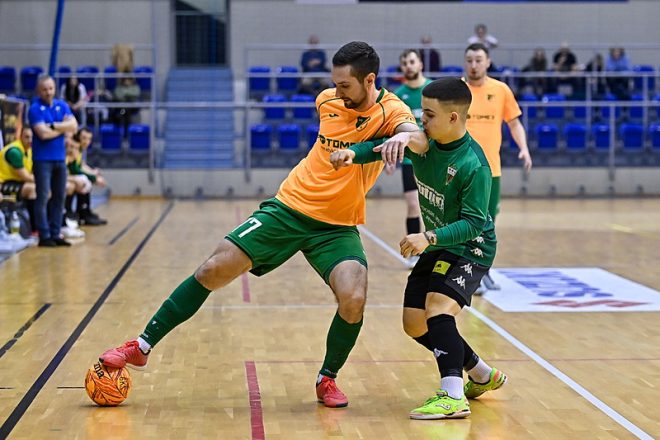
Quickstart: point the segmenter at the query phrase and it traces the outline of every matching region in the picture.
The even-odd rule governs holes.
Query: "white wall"
[[[416,45],[422,33],[431,35],[434,43],[463,46],[473,30],[474,24],[484,22],[500,41],[501,46],[526,44],[531,46],[542,45],[555,48],[564,40],[574,44],[629,47],[633,44],[660,44],[660,0],[632,0],[627,3],[532,3],[528,4],[512,3],[497,4],[489,3],[407,3],[393,4],[375,3],[348,5],[311,5],[297,4],[292,0],[232,0],[231,5],[231,59],[236,72],[240,73],[245,66],[243,48],[245,44],[285,43],[304,44],[311,33],[319,35],[321,42],[337,47],[351,40],[362,40],[372,43],[378,49],[379,43]],[[260,63],[271,65],[298,64],[300,50],[285,52],[261,52],[248,62],[253,65]],[[648,63],[660,65],[660,57],[657,50],[628,50],[634,64]],[[462,49],[442,52],[444,64],[461,64]],[[379,50],[383,65],[397,64],[398,50]],[[530,51],[518,52],[514,59],[503,60],[501,64],[524,65],[531,55]],[[586,63],[593,53],[592,49],[576,50],[579,62]],[[497,62],[498,53],[497,49],[492,56]],[[328,49],[329,57],[335,51]]]

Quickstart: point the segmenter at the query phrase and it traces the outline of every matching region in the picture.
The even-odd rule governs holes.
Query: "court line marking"
[[[0,359],[18,340],[31,326],[35,321],[41,317],[52,304],[50,303],[45,303],[20,329],[15,333],[12,339],[11,339],[0,348]]]
[[[544,369],[567,385],[606,415],[637,437],[646,440],[654,440],[651,436],[635,425],[565,374],[551,364],[524,344],[495,322],[477,310],[469,307],[465,310],[478,318],[519,350],[528,356]],[[383,240],[373,240],[379,245],[389,247]],[[371,238],[377,236],[370,232],[367,235]],[[393,254],[394,250],[390,248],[387,253]]]
[[[174,203],[170,202],[165,209],[159,218],[135,249],[131,255],[108,285],[89,311],[84,317],[30,388],[28,390],[20,401],[5,421],[0,427],[0,440],[8,437],[11,432],[55,371],[64,358],[108,297],[160,225],[172,209]]]
[[[108,243],[109,246],[111,246],[117,242],[139,219],[139,216],[136,216],[132,221],[127,224],[121,231],[119,231],[117,235],[111,239]]]
[[[656,233],[647,231],[637,230],[634,228],[627,226],[613,223],[610,224],[610,228],[618,232],[620,232],[639,236],[656,239],[660,239],[660,235]]]
[[[261,397],[256,368],[255,361],[245,361],[245,369],[248,388],[248,393],[250,406],[251,428],[252,440],[265,440],[265,432],[263,420],[263,412],[261,402]]]

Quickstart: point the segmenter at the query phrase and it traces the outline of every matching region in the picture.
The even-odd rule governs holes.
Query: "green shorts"
[[[248,255],[252,262],[251,273],[258,276],[263,275],[278,267],[292,257],[296,252],[301,251],[309,263],[328,284],[331,271],[340,261],[355,260],[367,268],[366,256],[357,227],[333,225],[316,220],[290,208],[274,198],[262,202],[259,208],[244,222],[238,226],[225,237]]]

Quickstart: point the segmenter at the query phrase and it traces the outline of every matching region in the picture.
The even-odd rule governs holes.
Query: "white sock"
[[[140,350],[145,354],[149,354],[148,353],[151,349],[151,345],[142,338],[138,336],[137,340],[139,345]]]
[[[481,384],[487,383],[490,379],[490,375],[492,368],[484,361],[480,358],[477,364],[471,369],[467,371],[468,375],[474,381]]]
[[[447,392],[449,396],[455,399],[461,399],[463,396],[463,378],[454,376],[447,376],[441,378],[441,388]]]

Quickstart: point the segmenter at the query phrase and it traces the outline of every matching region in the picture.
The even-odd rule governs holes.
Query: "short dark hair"
[[[78,142],[80,142],[80,135],[84,132],[86,132],[93,135],[93,131],[88,127],[86,126],[82,126],[84,127],[80,127],[77,132],[73,135],[73,139]]]
[[[419,60],[423,60],[419,51],[415,49],[406,49],[400,54],[399,58],[400,60],[407,57],[407,56],[411,54],[415,54]]]
[[[475,43],[471,44],[466,48],[464,53],[466,53],[469,51],[476,51],[483,50],[488,58],[489,56],[489,50],[484,44],[480,43]]]
[[[370,45],[364,42],[357,41],[353,41],[342,46],[333,57],[332,62],[334,67],[351,66],[353,75],[361,82],[370,72],[377,76],[379,71],[380,61],[377,53]]]
[[[444,77],[433,81],[423,88],[422,93],[424,97],[437,100],[442,104],[446,104],[461,107],[460,112],[466,118],[467,112],[472,100],[472,95],[468,86],[460,77]]]

